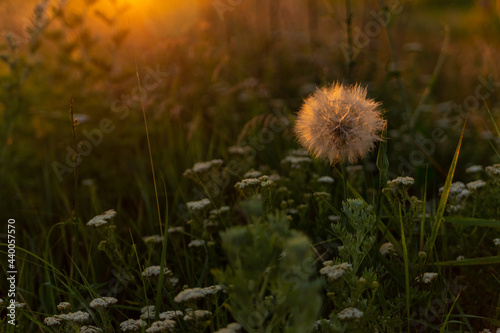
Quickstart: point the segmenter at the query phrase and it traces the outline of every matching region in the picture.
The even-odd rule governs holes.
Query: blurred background
[[[17,214],[30,223],[30,234],[70,217],[73,209],[72,129],[69,96],[74,98],[74,113],[80,124],[77,128],[77,141],[93,141],[90,146],[82,144],[78,168],[78,179],[83,220],[107,209],[124,207],[130,224],[153,230],[155,208],[140,95],[148,118],[154,162],[159,180],[166,185],[160,199],[173,207],[192,196],[191,189],[181,174],[196,162],[216,158],[228,158],[227,147],[235,145],[265,126],[266,117],[277,111],[285,113],[292,121],[304,98],[317,87],[337,81],[360,84],[368,88],[368,96],[382,102],[388,121],[390,170],[392,175],[412,175],[423,185],[427,163],[429,167],[429,192],[436,194],[446,174],[466,115],[469,119],[456,177],[463,175],[466,167],[475,164],[489,165],[498,161],[499,142],[492,117],[499,123],[499,62],[500,4],[494,1],[452,0],[335,1],[329,0],[172,0],[160,2],[151,0],[18,1],[2,0],[0,4],[0,128],[1,214]],[[287,129],[259,151],[257,158],[272,168],[278,168],[288,149],[297,148],[292,129]],[[373,154],[362,163],[368,174],[376,174]],[[143,88],[137,89],[136,64]],[[107,132],[101,131],[104,118]],[[329,169],[323,162],[318,168]]]

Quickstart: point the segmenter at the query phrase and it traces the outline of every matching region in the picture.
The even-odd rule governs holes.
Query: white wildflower
[[[414,178],[410,177],[397,177],[396,179],[389,181],[387,181],[387,185],[392,188],[403,187],[409,187],[414,184]]]
[[[167,229],[167,231],[169,234],[172,233],[181,232],[181,233],[185,231],[184,227],[180,226],[178,227],[172,227]]]
[[[90,317],[90,315],[86,312],[79,311],[75,312],[66,314],[62,314],[54,316],[55,317],[65,320],[73,322],[79,324],[83,324],[89,321]]]
[[[391,242],[388,242],[384,243],[380,246],[379,251],[381,254],[385,256],[391,253],[394,253],[395,251],[395,249],[392,243]]]
[[[480,188],[484,187],[486,184],[486,182],[482,180],[477,180],[466,184],[466,187],[470,190],[478,190]]]
[[[200,320],[204,320],[211,316],[212,314],[210,311],[206,310],[201,310],[189,311],[189,313],[186,309],[187,314],[184,317],[184,321],[191,321],[195,320],[196,321]]]
[[[174,299],[175,302],[178,303],[195,302],[200,299],[204,298],[206,294],[202,288],[189,288],[191,289],[186,289],[180,292]]]
[[[233,322],[233,323],[228,324],[227,327],[220,329],[214,333],[237,333],[240,329],[241,331],[242,327],[240,324],[236,323]]]
[[[423,283],[427,284],[431,282],[433,280],[438,276],[438,273],[429,272],[425,272],[427,273],[424,273],[422,279],[421,277],[417,277],[414,279],[418,282],[423,281]]]
[[[290,164],[292,168],[299,168],[303,165],[312,163],[312,159],[309,157],[302,157],[292,156],[288,156],[280,162],[283,164]]]
[[[153,305],[149,305],[144,307],[141,309],[141,319],[146,320],[151,319],[155,319],[155,306]]]
[[[238,189],[243,190],[247,187],[255,187],[260,185],[260,181],[258,179],[254,178],[249,178],[247,179],[243,179],[242,181],[235,184],[234,187]]]
[[[334,222],[339,222],[341,219],[341,217],[336,215],[332,215],[328,216],[329,221]]]
[[[103,330],[95,326],[91,325],[87,326],[82,326],[80,329],[80,333],[99,333],[103,332]]]
[[[195,239],[197,240],[192,240],[188,245],[188,247],[201,247],[205,245],[207,243],[203,240]]]
[[[358,319],[362,317],[364,313],[358,309],[353,307],[348,307],[350,308],[346,308],[337,314],[337,317],[341,320]]]
[[[258,177],[262,176],[262,172],[253,170],[246,172],[243,176],[243,178],[260,178]]]
[[[160,275],[161,266],[157,265],[159,266],[150,266],[145,269],[142,273],[142,276],[147,277],[155,277]],[[164,268],[164,275],[166,276],[168,276],[172,275],[172,272],[165,267]]]
[[[167,311],[159,314],[159,318],[163,320],[172,320],[183,316],[184,315],[182,311],[176,310],[178,311]]]
[[[51,316],[53,317],[46,317],[44,320],[44,324],[48,326],[58,326],[62,324],[62,319],[55,316]]]
[[[104,213],[96,216],[87,222],[87,226],[95,227],[99,227],[108,223],[108,219],[109,220],[117,215],[116,214],[115,210],[111,209]]]
[[[500,238],[497,238],[493,239],[493,242],[495,246],[500,246]]]
[[[95,308],[106,308],[110,306],[108,305],[112,305],[117,303],[117,299],[113,297],[100,297],[102,298],[97,298],[91,301],[90,303],[90,307]]]
[[[223,160],[218,159],[214,160],[205,162],[199,162],[194,165],[192,169],[189,169],[184,172],[183,176],[188,177],[196,178],[195,174],[199,175],[207,173],[213,169],[215,169],[219,167],[223,164]]]
[[[483,171],[484,167],[480,165],[474,165],[469,167],[465,170],[466,172],[467,173],[477,173]]]
[[[71,304],[68,302],[61,302],[57,305],[57,309],[62,312],[69,311],[71,311]]]
[[[206,294],[204,295],[211,295],[215,294],[219,292],[224,292],[224,286],[220,285],[215,285],[207,287],[206,287],[201,290]]]
[[[176,322],[172,320],[162,320],[164,321],[159,321],[153,322],[153,324],[149,328],[144,331],[147,333],[160,333],[174,329],[176,325]]]
[[[211,203],[209,199],[205,198],[203,199],[198,201],[194,201],[188,202],[186,204],[187,208],[192,211],[200,211],[208,207]]]
[[[143,240],[146,244],[151,243],[161,243],[163,239],[160,235],[152,235],[150,236],[145,236],[144,235]]]
[[[228,152],[231,154],[238,155],[245,155],[250,153],[253,149],[252,147],[248,146],[241,147],[239,146],[232,146],[228,148]]]
[[[459,255],[456,259],[457,261],[461,261],[466,259],[465,258],[463,255]]]
[[[485,170],[488,175],[492,177],[499,177],[500,175],[500,164],[494,164],[494,165],[486,167]]]
[[[145,326],[146,324],[146,322],[142,320],[138,320],[130,319],[120,323],[120,328],[122,331],[123,332],[137,332],[141,330],[141,328]]]
[[[344,263],[340,264],[331,266],[326,266],[320,269],[320,274],[325,275],[327,276],[330,281],[336,280],[337,279],[343,276],[348,270],[352,268],[352,265],[348,263]]]
[[[217,209],[214,209],[209,212],[212,215],[221,215],[221,214],[229,211],[230,209],[230,207],[228,206],[223,206]]]
[[[330,184],[334,183],[334,179],[332,177],[328,176],[323,176],[319,178],[316,180],[320,183]]]
[[[298,149],[289,151],[288,155],[292,156],[303,157],[309,157],[309,153],[306,149],[302,148],[300,148]]]

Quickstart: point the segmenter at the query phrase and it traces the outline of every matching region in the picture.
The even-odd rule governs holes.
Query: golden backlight
[[[126,13],[130,18],[131,23],[141,30],[145,29],[152,37],[157,37],[162,38],[179,36],[192,26],[196,22],[198,13],[198,0],[169,0],[165,1],[151,0],[129,0],[130,8]]]

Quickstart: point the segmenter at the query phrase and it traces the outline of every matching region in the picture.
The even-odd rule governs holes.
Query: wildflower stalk
[[[387,123],[386,121],[382,135],[381,133],[382,141],[379,147],[376,164],[379,170],[379,186],[377,195],[376,216],[376,221],[378,221],[380,216],[381,208],[382,190],[386,183],[388,179],[388,174],[389,162],[387,154],[387,144],[386,140],[387,136]]]
[[[349,83],[351,83],[352,77],[352,73],[354,65],[353,56],[353,50],[352,46],[353,42],[352,37],[352,13],[351,9],[350,0],[346,0],[345,2],[346,6],[346,17],[347,39],[347,45],[348,49],[347,56],[348,57],[347,62],[347,76]]]
[[[70,103],[70,114],[72,126],[72,133],[73,147],[75,154],[73,157],[74,159],[73,173],[74,175],[74,204],[73,219],[75,222],[78,215],[79,206],[78,203],[79,202],[78,195],[78,163],[79,156],[77,144],[76,139],[76,128],[79,124],[77,119],[74,118],[74,101],[71,95],[69,99]]]
[[[342,178],[343,188],[343,201],[346,202],[347,202],[348,194],[347,182],[346,171],[345,162],[343,161],[340,163],[341,167]]]

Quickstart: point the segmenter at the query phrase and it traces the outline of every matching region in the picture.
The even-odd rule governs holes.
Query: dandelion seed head
[[[362,158],[374,147],[374,143],[381,140],[380,133],[383,129],[384,123],[380,109],[380,104],[371,99],[366,99],[366,90],[358,85],[354,86],[347,86],[335,82],[332,86],[319,89],[306,99],[297,116],[295,131],[299,141],[303,146],[316,157],[328,159],[331,165],[345,160],[353,163]]]
[[[360,318],[362,317],[364,313],[358,309],[353,307],[349,307],[344,309],[336,315],[341,320],[359,319]]]
[[[90,307],[97,309],[98,308],[105,308],[109,307],[109,306],[117,303],[117,299],[113,297],[100,297],[102,298],[97,298],[91,301],[90,303]]]

